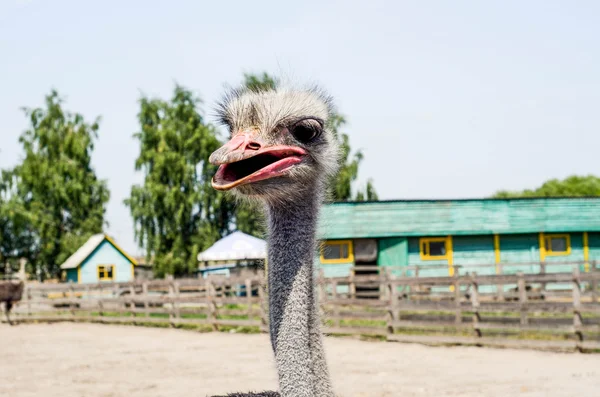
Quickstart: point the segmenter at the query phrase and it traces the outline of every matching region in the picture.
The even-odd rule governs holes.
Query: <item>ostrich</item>
[[[319,209],[325,195],[326,184],[338,169],[338,148],[336,139],[325,126],[332,112],[331,98],[318,88],[292,89],[279,86],[273,89],[263,90],[240,89],[229,92],[217,108],[220,120],[231,131],[231,139],[211,155],[209,161],[219,167],[212,180],[212,186],[218,190],[231,190],[237,198],[256,200],[264,205],[268,226],[268,278],[270,329],[270,338],[278,374],[279,392],[229,394],[230,397],[256,396],[311,397],[330,397],[334,395],[323,347],[314,283],[313,263],[316,246],[315,234]]]
[[[7,281],[0,281],[0,302],[5,302],[5,313],[8,324],[12,325],[9,314],[14,302],[21,300],[22,295],[24,287],[23,281],[15,282],[9,280]]]

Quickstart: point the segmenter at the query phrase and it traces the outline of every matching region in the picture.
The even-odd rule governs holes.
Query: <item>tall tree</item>
[[[600,196],[600,177],[592,175],[582,176],[573,175],[562,180],[556,179],[552,179],[545,182],[537,188],[520,191],[498,191],[493,197],[500,198],[529,197],[572,197],[595,196]]]
[[[360,189],[356,189],[354,196],[352,186],[358,177],[359,167],[364,157],[361,149],[352,154],[349,138],[347,134],[340,131],[346,123],[346,119],[341,114],[335,114],[329,120],[328,127],[334,134],[338,140],[341,149],[340,168],[338,172],[331,182],[331,193],[334,201],[348,201],[352,200],[359,201],[369,200],[369,201],[378,199],[372,180],[368,180],[364,190]]]
[[[351,200],[362,201],[374,201],[379,199],[374,186],[370,178],[363,189],[355,188],[353,194],[353,187],[358,177],[359,167],[364,155],[360,150],[353,153],[350,144],[349,136],[341,131],[346,124],[346,120],[341,114],[333,114],[328,123],[328,127],[334,134],[338,140],[341,148],[340,169],[336,176],[332,179],[330,186],[331,199],[335,201],[347,201]],[[239,230],[259,237],[264,235],[264,223],[261,211],[252,204],[240,203],[236,209],[236,225]],[[264,90],[274,88],[277,84],[277,80],[265,72],[258,75],[245,73],[243,83],[249,90]]]
[[[168,274],[179,276],[191,274],[197,267],[197,254],[211,245],[230,230],[232,204],[224,199],[224,195],[211,188],[210,180],[217,169],[208,162],[209,155],[220,146],[215,129],[205,122],[197,107],[200,101],[192,92],[177,84],[171,101],[143,97],[140,101],[140,111],[138,115],[141,130],[134,135],[140,142],[140,153],[135,164],[135,169],[144,173],[144,185],[132,187],[131,195],[124,203],[129,207],[134,220],[136,238],[139,245],[145,249],[147,258],[153,260],[155,273],[158,277]]]
[[[25,210],[18,196],[14,195],[5,179],[10,178],[7,172],[3,172],[0,176],[0,273],[13,273],[18,271],[19,261],[20,258],[30,258],[35,248],[35,232],[29,215]]]
[[[7,247],[17,247],[12,250],[13,255],[22,255],[29,261],[31,268],[41,278],[59,276],[59,265],[93,234],[101,232],[104,225],[105,206],[109,199],[109,193],[106,182],[98,179],[91,165],[91,157],[99,126],[99,118],[89,124],[81,114],[73,114],[63,109],[63,101],[54,89],[46,98],[45,108],[23,109],[30,122],[29,128],[19,138],[25,152],[23,161],[13,169],[3,172],[5,211],[5,230],[13,230],[7,233],[14,241],[26,237],[20,244],[8,243]]]

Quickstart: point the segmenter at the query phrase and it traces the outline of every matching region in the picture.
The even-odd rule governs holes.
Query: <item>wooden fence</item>
[[[434,344],[463,344],[587,351],[600,349],[600,301],[598,295],[600,272],[595,264],[582,273],[578,263],[571,272],[524,274],[502,274],[484,275],[455,273],[453,277],[398,277],[392,269],[371,274],[360,274],[360,268],[347,277],[325,278],[321,275],[317,279],[317,290],[323,318],[323,331],[327,334],[362,335],[394,341],[415,342]],[[14,308],[12,319],[16,322],[39,321],[86,321],[108,323],[130,323],[244,332],[267,330],[268,314],[264,275],[260,273],[244,278],[223,278],[159,280],[127,283],[75,284],[27,284],[22,299]]]

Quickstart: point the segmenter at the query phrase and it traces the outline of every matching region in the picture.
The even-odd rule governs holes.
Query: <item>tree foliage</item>
[[[158,277],[168,274],[177,276],[190,275],[197,267],[196,255],[229,231],[232,204],[224,199],[223,194],[214,190],[210,182],[217,168],[208,162],[209,155],[220,146],[215,129],[206,123],[197,108],[200,100],[185,88],[176,85],[171,101],[143,97],[140,101],[140,110],[138,116],[140,131],[133,135],[140,141],[140,152],[134,167],[145,175],[143,185],[132,187],[131,196],[124,203],[129,207],[134,220],[136,238],[139,245],[145,249],[147,258],[152,258],[155,273]]]
[[[341,149],[340,169],[331,182],[330,187],[333,201],[348,201],[352,200],[359,201],[367,200],[372,201],[379,199],[371,180],[368,180],[364,189],[356,189],[356,193],[353,196],[353,185],[358,177],[359,167],[364,157],[362,151],[358,150],[352,154],[349,138],[347,134],[340,131],[346,125],[346,120],[341,114],[334,114],[328,121],[328,128],[335,136]]]
[[[30,257],[34,246],[35,238],[29,216],[16,196],[13,196],[9,185],[4,180],[11,177],[4,171],[0,184],[0,273],[12,273],[18,271],[18,262],[21,257]]]
[[[56,91],[52,91],[46,98],[45,108],[23,109],[31,125],[19,138],[24,151],[24,160],[13,169],[2,172],[2,200],[0,214],[0,222],[2,229],[1,255],[6,259],[26,258],[32,271],[41,278],[58,276],[60,272],[59,266],[93,234],[103,232],[105,207],[109,199],[109,192],[105,181],[98,179],[91,165],[91,157],[99,126],[99,118],[91,123],[86,122],[81,114],[67,112],[62,108],[63,102]]]
[[[520,192],[502,191],[497,192],[493,197],[498,198],[535,197],[569,197],[600,196],[600,178],[592,175],[584,176],[579,176],[573,175],[562,180],[556,179],[548,180],[539,187],[532,190],[528,189]]]

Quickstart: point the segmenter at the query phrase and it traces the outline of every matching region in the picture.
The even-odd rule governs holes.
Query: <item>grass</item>
[[[102,312],[102,317],[113,318],[123,318],[122,324],[162,328],[173,328],[198,332],[210,332],[214,330],[213,326],[209,324],[191,323],[169,324],[170,313],[154,313],[150,307],[148,314],[141,312],[107,310]],[[371,319],[351,318],[336,320],[325,318],[323,322],[324,326],[337,328],[340,332],[331,336],[338,337],[352,337],[370,341],[385,341],[388,337],[379,335],[357,335],[350,330],[354,327],[369,328],[379,331],[386,329],[387,321],[380,319]],[[548,331],[511,331],[498,329],[485,329],[482,336],[518,340],[536,340],[557,341],[574,340],[573,334]],[[394,334],[408,335],[471,337],[475,335],[473,330],[466,328],[461,328],[437,326],[433,322],[431,327],[426,326],[419,328],[408,327],[394,328]],[[248,310],[248,305],[238,304],[227,304],[219,307],[217,311],[217,319],[224,320],[260,320],[260,316],[250,316],[239,312]],[[449,311],[401,311],[401,317],[418,316],[426,320],[430,317],[444,317],[453,318],[455,312]],[[251,334],[260,333],[260,327],[241,325],[218,325],[218,331],[223,332]],[[530,319],[557,319],[568,320],[572,319],[572,315],[567,313],[532,312],[528,314]],[[481,318],[501,318],[518,319],[521,315],[516,312],[479,312]],[[204,312],[184,312],[189,308],[182,308],[180,312],[180,318],[188,320],[208,320],[208,315]],[[387,310],[380,308],[346,306],[341,311],[357,311],[386,314]],[[44,316],[63,316],[67,320],[71,318],[71,313],[68,308],[57,311],[34,313]],[[99,310],[75,311],[75,320],[79,317],[101,318]],[[600,340],[600,333],[586,333],[585,340]],[[582,317],[587,320],[600,318],[600,314],[586,313]],[[475,313],[466,311],[462,313],[464,318],[468,318]],[[249,308],[255,311],[260,309],[259,304],[254,304]],[[144,321],[145,318],[150,318],[155,321]],[[348,328],[349,332],[345,333],[343,328]],[[227,313],[233,310],[237,313]],[[160,319],[165,321],[156,321]]]

